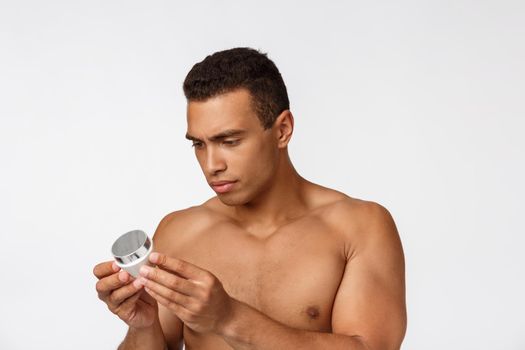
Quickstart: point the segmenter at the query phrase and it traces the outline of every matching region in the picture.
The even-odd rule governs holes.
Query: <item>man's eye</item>
[[[200,142],[193,142],[191,146],[197,148],[198,148],[202,147],[202,143]]]
[[[223,144],[229,146],[233,146],[238,144],[239,142],[239,140],[223,140]]]

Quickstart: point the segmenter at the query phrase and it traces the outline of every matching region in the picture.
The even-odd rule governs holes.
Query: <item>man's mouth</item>
[[[220,194],[229,192],[233,187],[236,181],[214,181],[216,182],[211,182],[209,183],[212,188],[216,193],[220,193]]]

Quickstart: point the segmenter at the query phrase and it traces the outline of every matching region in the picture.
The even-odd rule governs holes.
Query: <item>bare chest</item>
[[[323,224],[311,223],[307,225],[288,225],[285,229],[279,230],[263,240],[259,239],[236,227],[225,225],[217,227],[213,232],[197,235],[186,243],[184,249],[179,250],[179,256],[211,272],[217,276],[230,296],[244,302],[272,318],[294,328],[327,332],[331,330],[331,313],[333,302],[343,274],[345,265],[344,254],[344,243]]]

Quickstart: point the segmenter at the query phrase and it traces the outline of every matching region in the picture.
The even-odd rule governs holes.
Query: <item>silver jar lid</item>
[[[124,234],[117,239],[112,246],[111,250],[114,257],[120,264],[128,264],[141,258],[146,256],[151,245],[151,241],[144,231],[140,230],[134,230]]]

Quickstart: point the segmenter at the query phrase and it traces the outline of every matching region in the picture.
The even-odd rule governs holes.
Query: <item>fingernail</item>
[[[121,282],[127,282],[129,277],[129,276],[126,272],[122,270],[122,271],[119,272],[118,277]]]
[[[151,268],[145,265],[140,268],[140,274],[143,276],[148,276],[149,272],[150,272]]]
[[[120,269],[118,265],[117,266],[116,262],[113,262],[112,264],[112,268],[114,272],[118,272]]]
[[[155,252],[154,252],[150,254],[149,258],[150,262],[155,263],[157,263],[159,256],[159,254]]]

